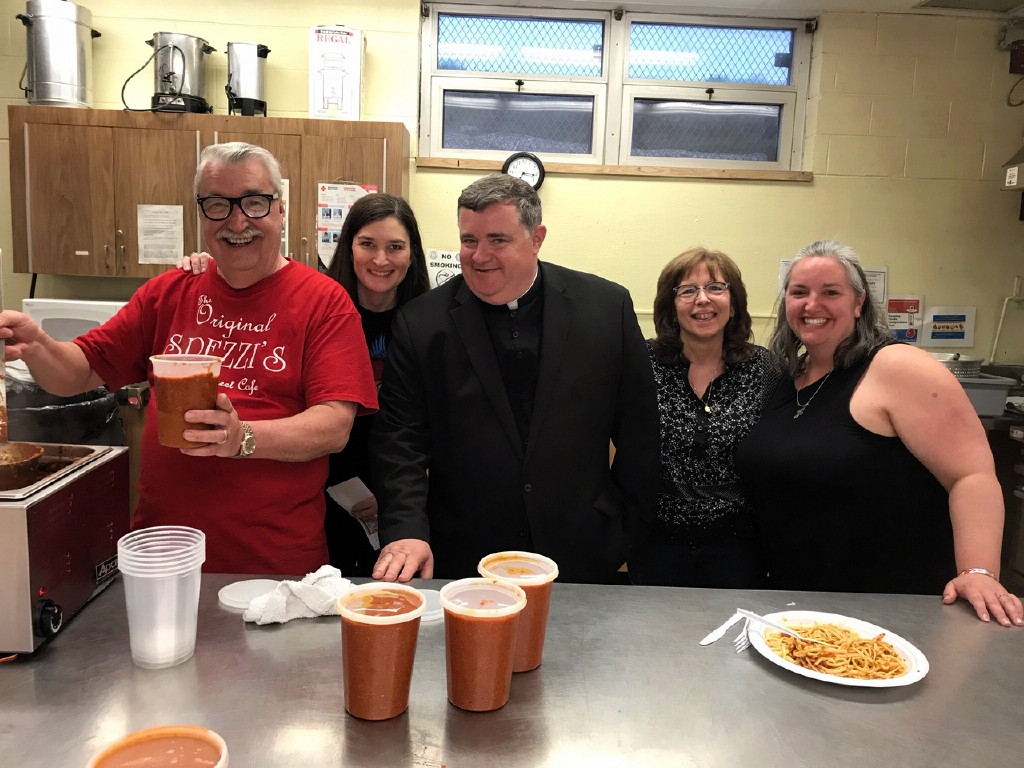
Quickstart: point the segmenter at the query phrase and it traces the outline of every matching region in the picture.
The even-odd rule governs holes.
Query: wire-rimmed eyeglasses
[[[231,214],[233,208],[237,206],[246,217],[254,219],[263,218],[270,213],[272,201],[279,197],[278,193],[272,194],[250,194],[237,197],[213,196],[197,197],[196,200],[206,218],[213,221],[219,221],[227,219]]]
[[[729,283],[722,281],[713,281],[701,286],[690,284],[683,284],[676,286],[673,290],[675,296],[685,302],[691,302],[695,300],[702,289],[708,298],[719,298],[725,295],[729,289]]]

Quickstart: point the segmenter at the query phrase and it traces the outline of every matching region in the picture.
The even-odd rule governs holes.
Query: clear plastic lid
[[[504,551],[488,555],[481,559],[478,565],[478,571],[481,576],[514,582],[521,585],[531,586],[543,584],[555,580],[559,574],[556,562],[542,554],[520,551]]]
[[[227,607],[244,610],[248,608],[252,599],[266,594],[276,589],[281,582],[269,579],[253,579],[231,583],[225,586],[218,593],[219,602]]]
[[[467,578],[447,583],[440,591],[440,601],[443,608],[452,612],[469,617],[490,618],[512,615],[522,610],[526,604],[526,593],[518,586],[510,582],[487,578]]]
[[[339,598],[336,605],[338,614],[350,621],[368,624],[389,624],[405,622],[422,616],[426,608],[426,599],[420,590],[405,584],[386,582],[374,582],[353,587]]]

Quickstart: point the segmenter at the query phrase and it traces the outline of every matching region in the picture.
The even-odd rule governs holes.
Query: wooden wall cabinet
[[[127,112],[18,105],[9,107],[11,184],[14,271],[31,273],[147,277],[166,271],[168,264],[139,264],[137,206],[147,204],[183,206],[184,253],[201,248],[199,214],[192,191],[192,181],[201,148],[214,143],[243,140],[269,149],[281,163],[283,177],[289,181],[288,220],[288,254],[312,266],[316,262],[317,181],[342,181],[376,185],[381,191],[408,196],[409,134],[402,123],[317,120],[176,113]]]

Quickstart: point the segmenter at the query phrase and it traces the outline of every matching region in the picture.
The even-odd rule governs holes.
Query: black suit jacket
[[[371,442],[382,545],[403,538],[421,538],[432,544],[436,578],[474,577],[479,558],[494,551],[531,548],[556,560],[564,581],[605,583],[613,580],[630,547],[655,515],[659,452],[659,428],[655,389],[650,363],[628,292],[623,287],[595,276],[542,262],[544,302],[538,380],[527,448],[522,446],[480,304],[459,276],[403,306],[396,315]],[[614,463],[609,467],[609,440],[616,446]]]

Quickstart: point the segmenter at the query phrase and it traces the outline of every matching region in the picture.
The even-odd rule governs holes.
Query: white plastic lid
[[[440,595],[438,590],[426,589],[419,590],[424,596],[426,600],[426,609],[421,618],[421,624],[438,622],[443,619],[443,609],[440,602]]]
[[[269,579],[252,579],[229,584],[222,588],[218,593],[219,602],[227,607],[245,610],[249,607],[251,600],[274,590],[280,582]]]

